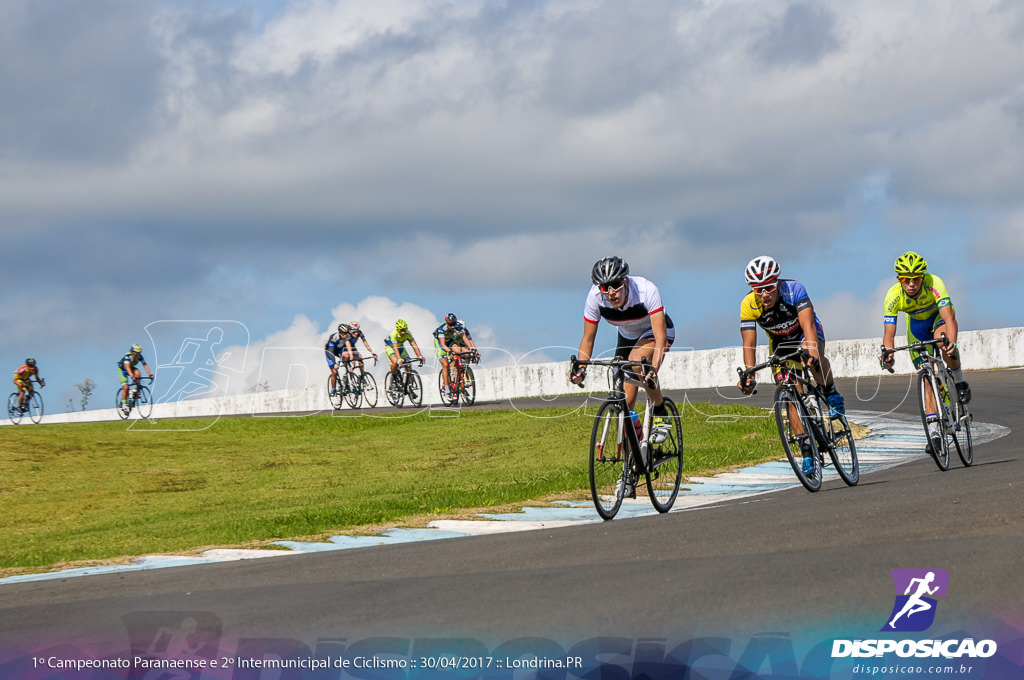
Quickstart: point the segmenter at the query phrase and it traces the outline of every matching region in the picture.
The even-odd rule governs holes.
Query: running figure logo
[[[935,597],[945,597],[949,582],[949,574],[941,569],[898,569],[890,572],[896,591],[895,603],[887,624],[880,630],[885,631],[920,632],[929,628],[934,621],[937,604]]]

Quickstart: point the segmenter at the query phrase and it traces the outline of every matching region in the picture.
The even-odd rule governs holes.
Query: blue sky
[[[98,382],[98,407],[116,387],[115,360],[135,341],[152,356],[146,326],[162,320],[228,320],[247,328],[252,358],[268,347],[292,347],[313,372],[324,370],[316,350],[335,323],[358,314],[376,347],[393,314],[405,314],[425,346],[432,323],[455,311],[483,343],[507,352],[506,359],[565,357],[579,341],[590,266],[599,257],[618,253],[659,286],[678,329],[677,347],[711,348],[736,345],[744,263],[758,254],[774,254],[786,275],[806,283],[830,339],[879,336],[883,290],[893,281],[891,263],[903,250],[917,249],[949,284],[963,329],[1023,325],[1022,311],[1009,303],[1024,284],[1024,6],[1013,2],[740,0],[625,3],[610,1],[218,1],[212,2],[9,0],[0,7],[0,251],[6,284],[0,291],[0,357],[13,371],[29,354],[40,359],[51,409],[61,408],[86,376]],[[232,391],[248,389],[260,378],[280,388],[290,379],[254,363],[239,371]],[[614,333],[603,328],[598,342],[611,346]]]

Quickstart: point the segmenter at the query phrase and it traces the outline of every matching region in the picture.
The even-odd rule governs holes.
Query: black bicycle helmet
[[[456,315],[452,313],[448,313],[445,318],[445,323],[452,326],[456,324],[458,320]]]
[[[30,357],[31,358],[27,358],[25,364],[29,367],[35,367],[36,365],[36,361],[35,359]]]
[[[594,285],[602,286],[625,279],[629,274],[629,265],[617,256],[613,256],[604,258],[595,263],[592,270],[591,278]]]

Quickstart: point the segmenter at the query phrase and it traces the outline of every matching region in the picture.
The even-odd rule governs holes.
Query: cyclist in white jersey
[[[618,257],[608,257],[596,262],[592,270],[592,286],[587,296],[584,309],[584,332],[578,350],[578,358],[585,361],[591,359],[599,323],[602,318],[617,327],[618,335],[615,356],[637,361],[646,358],[656,370],[660,369],[675,338],[675,329],[666,311],[657,286],[645,278],[629,275],[629,265]],[[654,418],[651,438],[653,443],[664,441],[670,430],[660,385],[653,388],[645,387]],[[631,411],[637,397],[637,386],[627,381],[624,387],[626,401]],[[569,376],[574,385],[583,382],[584,374],[581,370]]]

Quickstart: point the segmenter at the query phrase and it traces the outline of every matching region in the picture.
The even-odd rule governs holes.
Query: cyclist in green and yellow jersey
[[[390,362],[390,371],[392,376],[396,376],[400,361],[409,357],[404,345],[405,341],[410,343],[422,367],[424,360],[422,354],[415,340],[409,331],[407,321],[398,318],[395,325],[395,329],[385,339],[385,353]]]
[[[894,267],[898,281],[887,293],[884,304],[883,347],[891,350],[894,345],[898,312],[907,313],[907,338],[909,343],[938,339],[944,334],[950,342],[943,348],[943,358],[953,375],[959,400],[966,405],[971,399],[971,390],[963,375],[960,353],[957,346],[958,326],[952,301],[942,279],[928,271],[926,260],[916,252],[908,251],[895,260]],[[889,354],[884,362],[880,357],[881,368],[892,369],[893,355]],[[911,357],[916,368],[923,360],[918,352],[911,352]],[[937,412],[933,426],[929,422],[929,436],[938,431]]]

